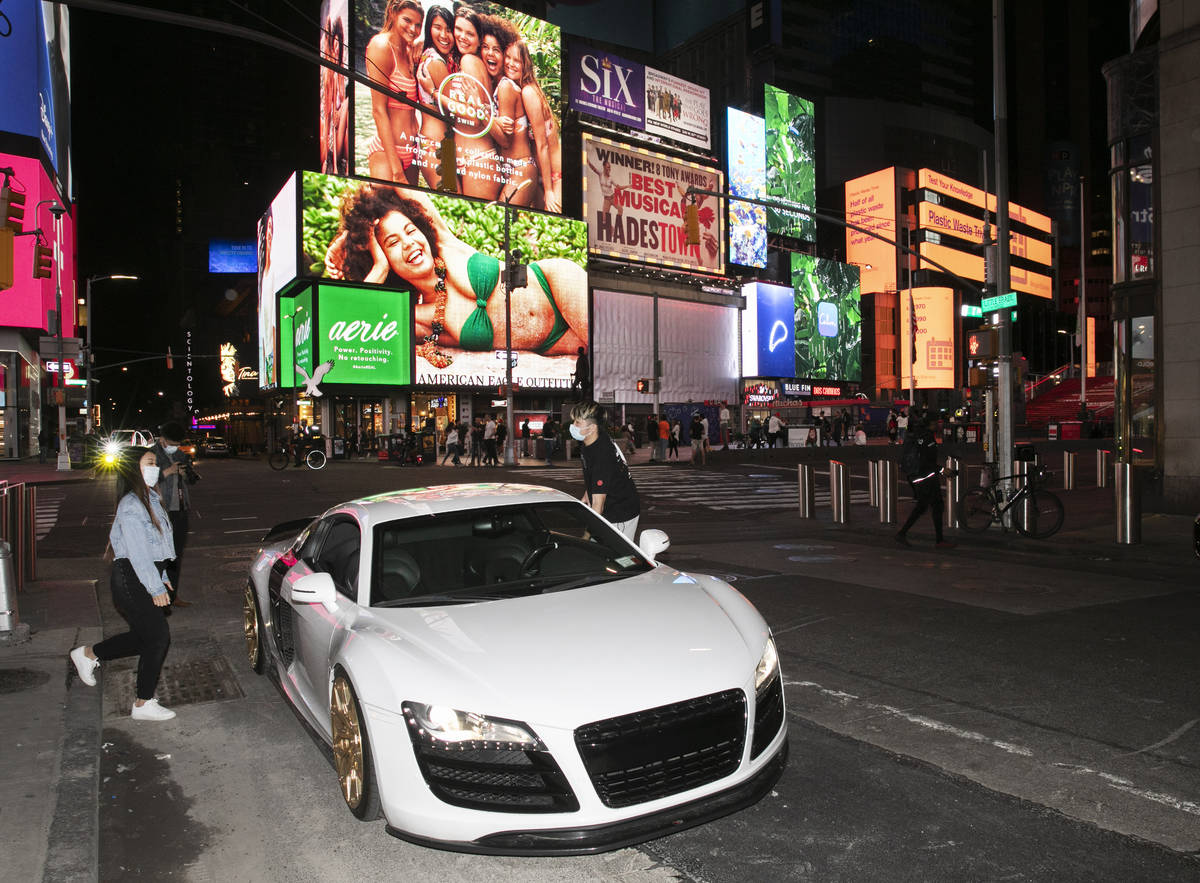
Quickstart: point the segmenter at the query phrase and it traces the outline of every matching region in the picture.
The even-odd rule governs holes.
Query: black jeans
[[[936,474],[921,481],[915,482],[910,479],[910,484],[917,503],[899,532],[905,535],[927,509],[931,512],[937,542],[943,542],[943,527],[942,518],[944,506],[940,480]]]
[[[170,641],[170,632],[163,608],[155,606],[150,594],[138,579],[128,559],[116,559],[111,568],[110,585],[114,606],[130,627],[130,631],[116,635],[94,645],[93,651],[97,658],[104,661],[139,655],[137,674],[136,696],[139,700],[153,699]]]
[[[182,560],[187,541],[189,522],[188,509],[167,511],[172,529],[176,555],[173,561],[169,562],[165,568],[173,589],[172,594],[172,601],[178,596],[180,585],[180,579]]]

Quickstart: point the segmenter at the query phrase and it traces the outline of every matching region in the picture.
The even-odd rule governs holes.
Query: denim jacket
[[[141,501],[134,492],[126,493],[119,502],[109,537],[115,559],[124,558],[129,560],[139,581],[153,597],[166,592],[165,578],[156,567],[156,563],[176,558],[171,524],[158,493],[151,489],[149,496],[152,510],[159,526],[155,527]]]

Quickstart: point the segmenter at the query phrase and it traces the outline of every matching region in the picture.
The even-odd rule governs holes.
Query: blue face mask
[[[575,440],[581,442],[585,440],[585,435],[573,424],[569,426],[569,433]]]

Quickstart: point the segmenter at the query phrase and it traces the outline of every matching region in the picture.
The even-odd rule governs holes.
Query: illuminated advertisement
[[[746,306],[742,314],[742,372],[744,377],[794,377],[796,364],[795,291],[785,286],[757,282],[747,284],[742,288]]]
[[[984,243],[984,221],[936,204],[922,201],[918,203],[918,226],[976,243]],[[1010,230],[1010,255],[1024,258],[1048,266],[1053,266],[1052,248],[1049,243]],[[990,232],[994,235],[995,231],[993,226]]]
[[[414,323],[409,345],[415,353],[415,384],[491,387],[505,382],[504,206],[420,190],[305,172],[301,190],[303,271],[306,276],[377,285],[412,293]],[[526,209],[510,213],[510,242],[528,268],[526,285],[511,291],[513,379],[523,387],[569,389],[579,347],[589,344],[586,227],[580,222]]]
[[[989,212],[996,212],[997,202],[995,195],[971,186],[938,172],[927,169],[920,169],[918,173],[917,186],[939,192],[980,208],[984,208],[986,199],[986,207]],[[1009,220],[1024,224],[1047,233],[1052,232],[1052,222],[1050,218],[1012,202],[1008,202]]]
[[[278,369],[277,294],[297,277],[296,191],[296,175],[293,174],[273,200],[265,215],[259,221],[257,235],[258,257],[258,323],[260,388],[272,388],[281,384]]]
[[[292,309],[289,323],[290,331],[292,379],[291,385],[302,389],[305,385],[305,378],[312,376],[314,365],[318,364],[316,355],[316,346],[313,330],[314,323],[312,289],[304,289],[291,302]],[[288,342],[281,340],[281,345],[286,346]]]
[[[350,112],[352,104],[349,77],[325,67],[319,67],[319,128],[320,168],[323,172],[344,175],[350,173]],[[322,57],[344,69],[350,66],[348,0],[322,0],[320,14],[320,52]]]
[[[317,288],[316,342],[318,363],[333,362],[324,379],[324,383],[341,384],[407,385],[411,382],[412,347],[409,321],[411,293],[374,287],[321,284]]]
[[[355,8],[354,66],[359,73],[453,119],[459,193],[488,200],[501,199],[512,204],[559,212],[562,204],[561,151],[561,55],[559,27],[492,2],[453,4],[431,0],[387,3],[363,0]],[[436,189],[440,181],[438,149],[446,133],[444,121],[360,84],[353,84],[354,173],[393,182]]]
[[[900,292],[900,352],[901,388],[909,388],[909,374],[913,376],[913,387],[919,389],[950,389],[955,387],[956,367],[954,289],[938,287],[919,287]],[[915,359],[913,348],[915,337]]]
[[[210,240],[208,271],[215,274],[253,274],[257,272],[257,243],[253,240]]]
[[[569,106],[572,110],[708,150],[711,145],[709,110],[709,91],[705,88],[641,64],[572,40],[568,45],[569,67]]]
[[[279,337],[280,387],[295,387],[294,352],[294,312],[295,308],[294,299],[290,297],[281,297],[279,301]]]
[[[768,84],[764,88],[764,112],[766,128],[766,156],[767,194],[773,199],[811,212],[815,210],[815,127],[814,106],[812,102]],[[768,231],[811,241],[816,240],[816,221],[811,215],[780,209],[767,208]]]
[[[33,0],[9,0],[0,12],[0,68],[8,73],[4,97],[0,104],[0,131],[37,138],[62,186],[62,192],[72,194],[70,138],[70,90],[69,13],[67,5]]]
[[[727,108],[727,162],[730,195],[762,199],[766,197],[766,136],[764,119],[732,108]],[[767,251],[766,207],[760,205],[729,200],[729,259],[732,263],[760,268],[766,267]]]
[[[961,277],[976,281],[983,281],[985,277],[985,261],[982,255],[968,253],[936,243],[922,242],[917,249],[922,258],[929,258]],[[1048,299],[1053,297],[1052,279],[1048,276],[1010,265],[1010,285],[1012,289]],[[921,268],[941,271],[927,260],[922,260]]]
[[[896,171],[894,166],[845,182],[846,221],[876,234],[881,238],[851,229],[846,230],[846,252],[848,262],[860,268],[861,289],[865,293],[878,293],[896,290],[897,273],[896,242]]]
[[[56,217],[49,210],[50,202],[61,204],[58,194],[43,165],[37,159],[0,153],[0,166],[14,169],[8,183],[14,191],[23,192],[26,198],[23,230],[29,231],[39,228],[43,231],[42,245],[52,248],[52,269],[49,278],[33,278],[34,255],[38,237],[33,235],[13,236],[13,286],[0,292],[0,326],[19,327],[49,331],[48,315],[57,309],[56,285],[61,282],[64,317],[63,336],[74,336],[76,320],[77,283],[75,228],[76,219],[71,213]]]
[[[723,191],[723,176],[719,171],[583,133],[583,213],[587,223],[589,249],[595,254],[722,274],[724,270],[724,234],[718,199],[710,196],[697,196],[701,244],[688,245],[683,213],[690,198],[685,195],[690,186],[713,193]]]
[[[793,252],[791,258],[791,276],[794,293],[795,377],[857,382],[861,380],[861,348],[862,336],[859,271],[856,266]]]

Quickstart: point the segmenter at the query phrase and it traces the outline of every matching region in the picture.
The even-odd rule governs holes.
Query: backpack
[[[694,416],[691,423],[690,430],[690,436],[693,441],[702,439],[703,433],[703,424],[701,420],[698,416]]]
[[[899,466],[902,474],[906,477],[918,475],[922,472],[921,452],[917,442],[917,436],[913,435],[907,438],[901,453]]]

